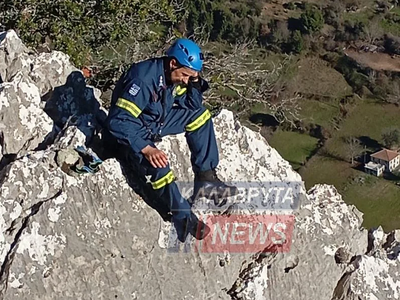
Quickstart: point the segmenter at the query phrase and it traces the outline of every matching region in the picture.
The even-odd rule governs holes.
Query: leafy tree
[[[304,41],[302,35],[300,31],[294,31],[292,35],[292,48],[293,52],[297,53],[301,53],[301,52],[303,49],[304,45]]]
[[[317,32],[321,30],[324,24],[324,19],[322,14],[320,10],[313,6],[309,5],[307,5],[305,11],[301,14],[300,19],[302,23],[304,32],[308,33],[312,33]]]
[[[228,40],[234,37],[234,30],[235,26],[234,21],[234,16],[230,10],[228,8],[221,6],[213,11],[214,22],[214,26],[211,32],[211,37],[213,40],[224,39]]]
[[[385,37],[385,47],[386,51],[392,54],[395,54],[400,55],[400,37],[397,37],[390,34],[386,34]]]
[[[239,21],[235,26],[235,31],[237,39],[249,38],[250,39],[257,39],[258,37],[260,24],[255,21],[254,19],[246,17]]]
[[[253,16],[259,17],[261,15],[263,7],[264,7],[265,3],[265,1],[263,0],[247,0],[246,2],[246,6],[249,7],[250,11],[250,14]]]
[[[304,48],[304,40],[302,35],[300,31],[299,30],[295,30],[297,31],[292,32],[291,37],[283,46],[283,50],[286,52],[293,52],[298,54],[302,52]]]
[[[129,40],[133,42],[147,41],[151,39],[156,41],[158,37],[148,29],[148,22],[155,26],[167,23],[174,24],[179,16],[174,6],[169,4],[169,0],[140,0],[136,1],[124,0],[98,0],[94,1],[70,0],[4,0],[0,2],[0,22],[4,24],[7,29],[16,29],[25,43],[35,48],[45,43],[52,49],[56,49],[69,54],[73,62],[78,66],[89,63],[98,50],[103,47],[114,46],[119,42]]]
[[[285,7],[289,10],[295,10],[296,8],[296,4],[295,6],[294,2],[290,2],[286,4],[288,5]]]
[[[187,1],[187,11],[188,11],[186,19],[189,32],[193,33],[197,27],[198,28],[204,27],[203,33],[205,36],[199,38],[209,37],[214,25],[213,6],[211,0],[195,0],[193,1]]]
[[[187,16],[186,21],[189,34],[196,32],[196,28],[203,28],[202,35],[200,38],[209,38],[214,41],[217,40],[224,40],[233,43],[247,38],[254,39],[258,37],[261,19],[259,17],[261,13],[263,5],[263,1],[254,1],[246,0],[230,2],[225,0],[195,0],[193,1],[187,1]]]
[[[400,130],[396,128],[392,129],[390,129],[383,133],[382,135],[382,139],[384,143],[385,146],[390,149],[391,148],[398,145],[400,141]]]
[[[278,45],[279,46],[286,43],[291,36],[291,32],[288,28],[288,23],[285,21],[274,21],[272,25],[272,29],[271,42]]]
[[[364,37],[365,30],[365,26],[364,22],[360,21],[354,21],[346,20],[344,23],[344,33],[342,33],[342,39],[346,41],[351,41],[360,39]]]
[[[335,69],[341,73],[342,73],[346,80],[353,89],[357,92],[361,90],[363,86],[368,86],[369,84],[369,77],[362,73],[357,71],[358,67],[357,63],[351,59],[346,56],[343,56],[337,60],[337,65],[336,63]]]

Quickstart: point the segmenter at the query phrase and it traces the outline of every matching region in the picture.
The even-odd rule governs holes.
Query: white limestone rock
[[[78,80],[69,84],[67,79],[75,69],[63,54],[58,52],[36,55],[29,53],[13,31],[0,34],[0,75],[3,81],[0,86],[0,130],[3,134],[1,146],[2,154],[18,154],[0,170],[0,299],[250,299],[342,300],[365,299],[398,299],[400,291],[399,267],[400,237],[399,231],[386,234],[379,228],[368,233],[362,226],[362,214],[353,206],[346,205],[334,186],[316,185],[306,193],[300,176],[291,167],[260,135],[242,126],[229,111],[224,110],[214,121],[220,154],[219,176],[225,180],[257,183],[261,187],[296,182],[295,189],[301,198],[300,206],[282,210],[274,203],[268,200],[268,210],[262,201],[254,200],[237,203],[228,202],[220,211],[250,214],[260,211],[268,215],[293,215],[295,219],[290,251],[286,253],[262,252],[269,245],[260,245],[255,253],[200,253],[193,251],[172,253],[167,249],[171,225],[163,221],[129,186],[118,162],[114,159],[109,159],[103,163],[98,173],[90,175],[70,176],[56,164],[58,151],[70,151],[91,139],[102,110],[96,102],[99,93],[85,86]],[[160,147],[168,153],[172,168],[179,180],[192,181],[189,150],[183,134],[164,139]],[[212,204],[206,201],[195,204],[195,211],[200,217],[216,211]],[[43,148],[37,147],[56,126],[56,134]],[[25,66],[16,73],[13,66]],[[55,100],[50,108],[46,105],[51,99]]]

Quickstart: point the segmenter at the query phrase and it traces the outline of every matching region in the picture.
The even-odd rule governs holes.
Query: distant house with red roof
[[[365,165],[365,172],[378,176],[382,175],[383,171],[391,172],[397,168],[400,164],[400,156],[398,152],[386,149],[383,149],[371,155],[371,161]]]

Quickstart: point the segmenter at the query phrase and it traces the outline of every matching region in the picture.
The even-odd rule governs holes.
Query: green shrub
[[[134,36],[136,40],[144,40],[149,38],[150,32],[146,29],[149,22],[156,24],[166,19],[171,24],[175,23],[177,19],[174,8],[167,0],[153,1],[108,0],[96,1],[70,0],[6,0],[0,2],[0,21],[8,29],[15,29],[25,43],[34,48],[45,43],[49,45],[51,49],[55,49],[68,53],[73,61],[78,67],[91,61],[92,57],[100,48],[115,44],[123,40]]]
[[[238,40],[251,39],[255,39],[258,37],[261,20],[259,17],[261,13],[263,5],[263,1],[259,1],[241,0],[232,2],[221,0],[209,1],[211,0],[194,0],[192,1],[187,1],[187,16],[186,20],[187,28],[189,34],[196,32],[200,28],[204,29],[201,34],[203,38],[209,38],[214,41],[224,40],[235,44]]]
[[[317,32],[321,30],[324,24],[324,19],[323,15],[320,10],[313,6],[309,5],[307,5],[305,11],[301,14],[300,19],[303,26],[303,28],[304,32],[308,33],[312,33]]]
[[[301,53],[304,47],[304,40],[300,31],[297,30],[293,32],[290,43],[289,44],[289,48],[291,51],[292,52],[297,53]]]

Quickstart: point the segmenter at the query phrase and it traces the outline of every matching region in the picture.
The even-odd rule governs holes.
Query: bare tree
[[[361,155],[364,151],[364,149],[360,142],[361,141],[357,138],[352,136],[345,138],[346,146],[346,159],[350,160],[352,166],[353,164],[354,166],[354,160]]]
[[[195,28],[194,27],[193,34],[188,37],[189,38],[193,39],[195,41],[200,45],[204,45],[208,43],[210,36],[210,34],[207,30],[206,24],[202,25],[204,26],[199,26]]]
[[[292,57],[288,56],[282,61],[276,64],[272,62],[272,68],[266,68],[265,61],[258,61],[251,58],[250,51],[255,43],[251,39],[239,44],[232,45],[232,51],[228,54],[223,54],[219,57],[212,56],[207,59],[205,63],[205,76],[210,79],[215,88],[205,95],[205,103],[215,103],[227,107],[239,107],[238,116],[248,113],[251,107],[255,103],[261,103],[265,105],[269,111],[276,119],[279,123],[286,122],[296,127],[295,121],[299,120],[299,113],[300,109],[298,102],[301,96],[297,94],[291,95],[285,95],[285,81],[283,77],[288,66],[292,62]],[[218,93],[218,89],[229,89],[236,97],[223,97]]]
[[[398,105],[400,104],[400,82],[398,81],[397,81],[393,83],[390,94],[387,97],[387,102],[392,103]]]
[[[368,43],[373,44],[374,44],[376,40],[383,36],[384,32],[384,31],[380,24],[380,17],[374,17],[368,24],[365,29],[365,33]]]
[[[368,74],[368,81],[372,84],[376,84],[377,79],[377,75],[375,70],[371,69]]]
[[[275,40],[276,43],[285,43],[290,38],[291,32],[288,28],[288,22],[286,21],[278,21],[274,30],[273,33]]]

